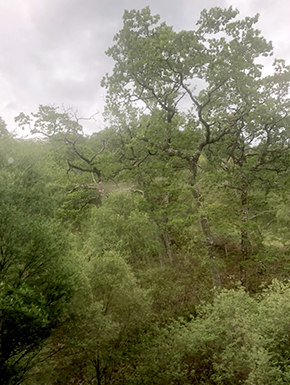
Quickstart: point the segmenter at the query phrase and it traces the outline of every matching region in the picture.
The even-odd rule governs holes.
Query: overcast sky
[[[290,65],[290,0],[125,0],[0,0],[0,115],[7,123],[10,130],[14,130],[13,118],[21,112],[29,113],[37,110],[38,104],[51,104],[76,107],[80,116],[89,116],[98,111],[96,129],[102,128],[102,114],[104,91],[100,86],[101,77],[112,68],[112,61],[105,56],[105,50],[112,45],[113,36],[122,28],[122,17],[124,9],[140,9],[149,5],[153,14],[159,13],[162,19],[177,29],[194,29],[201,10],[214,6],[227,7],[231,5],[238,8],[242,16],[252,16],[257,13],[261,14],[258,26],[266,38],[273,41],[275,49],[275,57],[284,58]]]

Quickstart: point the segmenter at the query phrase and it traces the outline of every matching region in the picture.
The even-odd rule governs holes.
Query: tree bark
[[[170,235],[168,229],[168,216],[166,215],[164,215],[162,219],[164,227],[163,232],[163,240],[167,255],[170,262],[172,262],[173,258],[173,253],[171,243]],[[167,206],[169,203],[169,196],[167,193],[164,199],[164,202]]]
[[[240,237],[241,237],[240,241],[241,247],[240,270],[240,280],[242,285],[247,288],[247,261],[249,260],[251,251],[251,245],[247,226],[248,222],[248,182],[247,177],[243,172],[241,179],[241,232]]]
[[[211,261],[211,270],[212,280],[213,286],[217,287],[221,287],[221,282],[220,273],[215,254],[213,237],[211,231],[209,221],[207,216],[202,213],[202,197],[195,187],[193,190],[193,195],[195,199],[196,205],[199,215],[199,219],[200,227],[202,231],[205,238],[207,247],[208,255]]]
[[[101,378],[100,365],[100,361],[98,357],[95,361],[96,376],[97,380],[97,385],[101,385]]]

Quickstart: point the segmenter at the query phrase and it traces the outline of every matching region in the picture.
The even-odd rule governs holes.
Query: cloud
[[[177,30],[184,29],[193,29],[202,9],[218,5],[224,7],[232,4],[240,9],[242,15],[252,15],[259,11],[261,15],[259,26],[268,39],[273,39],[276,46],[277,56],[289,55],[288,44],[290,40],[288,22],[289,5],[286,0],[278,0],[274,2],[269,0],[206,0],[202,2],[195,0],[181,0],[172,2],[165,0],[22,0],[0,1],[0,114],[13,129],[13,117],[23,111],[27,113],[36,110],[39,104],[73,105],[77,107],[81,115],[85,116],[103,108],[104,91],[100,86],[100,80],[105,73],[111,70],[113,64],[104,51],[113,44],[113,37],[121,28],[124,9],[141,9],[149,4],[153,14],[159,13],[162,19]]]
[[[275,57],[283,58],[290,62],[290,52],[289,48],[290,34],[290,27],[289,20],[290,4],[288,0],[275,0],[277,1],[269,0],[226,0],[227,6],[232,5],[239,9],[241,16],[253,16],[258,12],[260,16],[257,26],[262,32],[262,35],[269,40],[273,41]]]

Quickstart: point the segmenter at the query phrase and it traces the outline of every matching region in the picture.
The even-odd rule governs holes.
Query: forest
[[[30,138],[19,138],[8,131],[5,121],[0,119],[0,385],[239,385],[285,385],[290,383],[290,195],[290,67],[281,59],[272,59],[273,48],[256,27],[259,16],[240,18],[237,10],[214,8],[202,12],[194,30],[177,32],[147,8],[124,12],[122,29],[115,35],[113,44],[106,53],[114,63],[111,73],[104,74],[101,86],[106,90],[105,128],[89,135],[84,133],[84,122],[74,110],[44,104],[30,114],[21,113],[14,119],[20,129],[30,129]],[[273,63],[270,73],[264,70],[265,59]]]

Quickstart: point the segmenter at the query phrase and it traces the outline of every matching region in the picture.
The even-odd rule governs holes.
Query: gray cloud
[[[182,0],[171,2],[167,0],[24,0],[12,0],[0,2],[0,114],[13,129],[12,117],[23,111],[28,113],[37,109],[38,104],[72,105],[77,107],[81,115],[90,115],[103,107],[104,91],[100,87],[100,79],[112,66],[110,59],[106,57],[105,50],[112,45],[113,36],[122,26],[122,16],[125,9],[139,9],[149,5],[153,13],[159,13],[166,22],[179,30],[194,28],[196,22],[202,9],[218,5],[224,7],[232,4],[241,9],[241,13],[252,15],[257,12],[261,13],[260,27],[267,38],[276,39],[278,56],[284,57],[289,55],[289,26],[287,18],[289,7],[286,0],[262,0],[206,0],[202,2],[195,0]]]
[[[227,6],[232,5],[240,10],[241,16],[252,16],[257,13],[261,15],[257,27],[261,30],[263,35],[269,40],[273,41],[274,45],[274,52],[276,57],[285,59],[290,62],[290,26],[289,21],[290,5],[289,0],[226,0]]]

